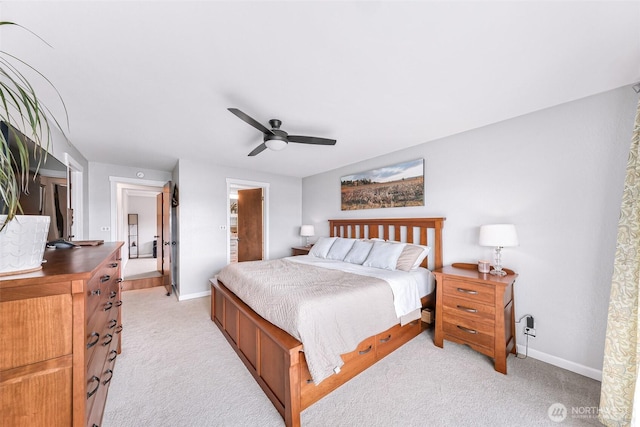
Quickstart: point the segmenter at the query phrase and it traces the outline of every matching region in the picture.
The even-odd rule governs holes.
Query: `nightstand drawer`
[[[495,300],[495,292],[494,287],[476,283],[446,278],[443,284],[443,293],[446,298],[454,297],[463,298],[471,300],[490,304],[494,304]]]
[[[488,329],[480,324],[472,324],[467,321],[458,321],[462,319],[449,318],[449,321],[443,321],[443,331],[445,336],[454,337],[463,342],[483,347],[488,350],[493,349],[495,342],[493,328]],[[482,352],[486,354],[486,350]]]
[[[464,317],[470,319],[488,322],[493,326],[495,315],[495,309],[494,305],[483,304],[476,301],[452,296],[448,296],[442,303],[443,307],[443,311],[445,315],[451,315]]]

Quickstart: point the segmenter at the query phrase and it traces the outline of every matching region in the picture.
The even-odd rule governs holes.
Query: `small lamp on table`
[[[314,236],[315,232],[314,231],[314,226],[312,225],[302,225],[301,227],[300,234],[302,237],[306,237],[306,247],[310,247],[309,237]]]
[[[494,275],[503,276],[507,274],[502,268],[501,257],[501,251],[503,247],[509,247],[518,246],[519,242],[514,224],[493,224],[491,225],[484,225],[480,227],[479,242],[480,246],[490,246],[495,248],[495,260],[494,269],[489,272]]]

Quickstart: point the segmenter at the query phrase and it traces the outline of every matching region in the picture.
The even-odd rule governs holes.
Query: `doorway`
[[[269,183],[227,179],[227,263],[255,260],[269,259],[268,237]]]
[[[170,271],[171,267],[170,257],[163,257],[164,253],[175,249],[173,245],[173,240],[164,226],[159,224],[164,217],[162,210],[162,202],[158,208],[158,199],[162,200],[164,194],[169,194],[170,182],[163,182],[111,177],[112,185],[113,212],[112,216],[112,240],[117,241],[124,241],[129,248],[135,241],[135,251],[137,258],[129,257],[130,250],[122,250],[123,260],[123,275],[122,290],[139,289],[164,285],[167,290],[167,295],[171,294],[172,288]],[[130,232],[131,225],[129,219],[132,214],[137,217],[135,234]]]

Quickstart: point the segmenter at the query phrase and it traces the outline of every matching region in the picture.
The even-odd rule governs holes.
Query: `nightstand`
[[[443,347],[443,339],[467,345],[473,349],[494,359],[494,369],[506,375],[507,371],[506,359],[509,353],[516,354],[515,326],[513,289],[517,274],[510,270],[504,269],[510,274],[499,276],[478,272],[476,264],[465,264],[459,263],[433,271],[436,279],[436,317],[434,337],[434,344],[439,347]]]
[[[292,247],[292,256],[307,255],[311,249],[313,245],[309,246],[300,246]]]

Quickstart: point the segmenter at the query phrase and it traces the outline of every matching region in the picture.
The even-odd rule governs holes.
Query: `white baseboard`
[[[528,356],[533,358],[570,371],[593,379],[598,381],[602,381],[602,371],[573,362],[529,348],[528,352]],[[518,354],[524,355],[526,350],[525,346],[517,345],[518,349]]]
[[[180,294],[178,296],[178,300],[181,301],[198,298],[210,296],[211,295],[211,291],[210,290],[208,291],[193,293],[184,295]]]

